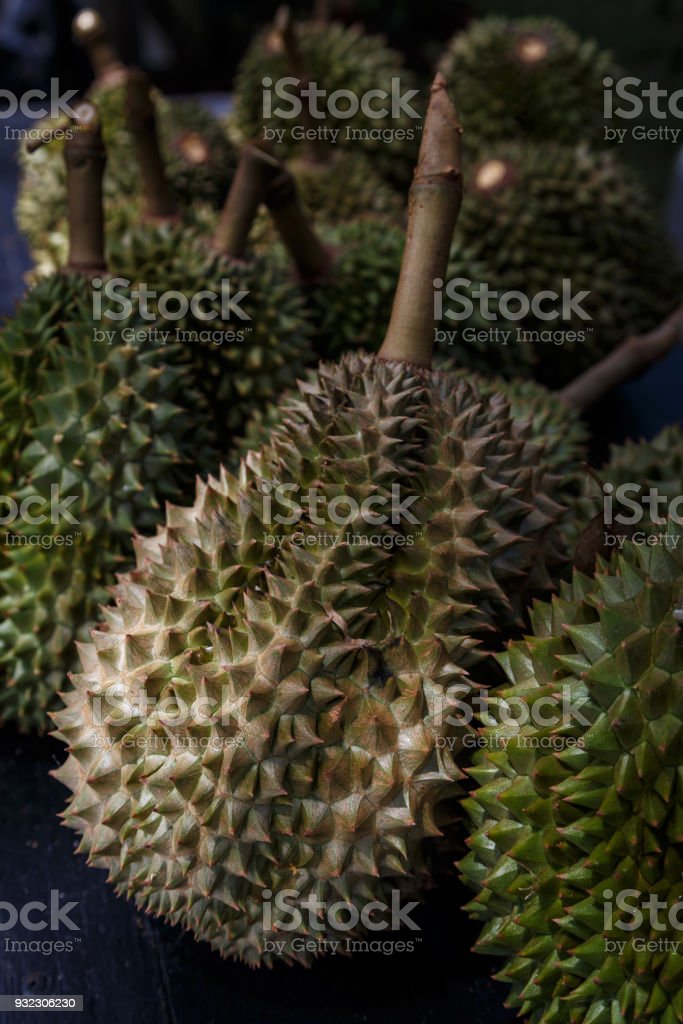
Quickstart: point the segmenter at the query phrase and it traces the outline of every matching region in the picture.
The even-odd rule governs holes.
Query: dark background
[[[52,887],[80,905],[73,916],[81,928],[74,952],[51,955],[6,953],[4,940],[35,938],[20,928],[0,935],[0,994],[84,994],[86,1022],[132,1024],[306,1024],[319,1021],[334,1024],[429,1024],[447,1019],[475,1024],[498,1024],[515,1018],[502,1004],[507,989],[489,980],[495,962],[469,953],[478,929],[458,909],[468,896],[454,878],[445,878],[416,917],[423,931],[415,953],[326,959],[307,971],[299,968],[253,971],[221,958],[177,929],[152,921],[112,894],[101,872],[86,868],[84,858],[73,854],[77,839],[56,821],[67,792],[46,773],[62,759],[62,746],[52,741],[20,737],[8,729],[0,733],[0,791],[4,800],[0,839],[0,900],[46,900]],[[479,13],[554,14],[611,49],[628,72],[671,89],[683,86],[683,0],[603,0],[599,2],[508,0],[478,2],[349,0],[336,6],[340,16],[386,34],[425,78],[449,36]],[[206,100],[226,106],[234,68],[253,31],[267,20],[276,5],[261,0],[232,4],[196,0],[111,2],[100,4],[124,59],[143,65],[160,87],[172,93],[212,93]],[[79,4],[35,0],[0,0],[0,89],[40,88],[54,75],[68,88],[86,88],[91,77],[86,60],[70,39],[70,21]],[[596,413],[594,427],[601,442],[654,433],[664,424],[682,420],[683,355],[677,351],[664,363],[605,403]],[[29,258],[12,222],[16,174],[12,144],[0,141],[0,313],[9,313],[21,292]],[[675,165],[681,151],[667,145],[640,145],[628,154],[656,195],[664,222],[683,250],[683,165],[679,185],[675,187]],[[51,1024],[60,1013],[0,1014],[2,1021]]]

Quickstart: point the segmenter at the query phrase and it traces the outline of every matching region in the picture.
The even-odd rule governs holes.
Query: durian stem
[[[434,283],[437,278],[441,282],[446,273],[453,234],[462,199],[462,178],[460,158],[460,137],[462,130],[454,107],[448,95],[446,81],[439,72],[432,85],[430,101],[426,116],[418,161],[409,195],[409,205],[406,243],[388,331],[377,358],[387,360],[400,360],[427,367],[431,367],[434,329]]]
[[[646,334],[629,338],[600,361],[558,392],[559,397],[566,403],[580,410],[586,410],[612,390],[645,371],[668,354],[675,346],[683,341],[683,304],[664,321],[657,328]]]
[[[136,69],[129,69],[125,76],[127,123],[132,136],[141,179],[146,215],[151,218],[158,219],[173,218],[177,213],[177,209],[167,180],[159,143],[154,105],[151,93],[151,84],[146,74]]]
[[[266,181],[265,200],[280,237],[295,263],[300,279],[307,284],[315,283],[325,278],[333,265],[333,258],[314,230],[300,202],[295,181],[291,173],[282,162],[262,152]]]
[[[313,19],[315,23],[321,26],[328,26],[331,20],[331,4],[330,0],[314,0],[313,9]]]
[[[299,80],[298,92],[301,103],[301,125],[307,133],[312,132],[311,138],[305,138],[303,147],[308,159],[314,163],[323,164],[329,162],[331,154],[330,148],[318,135],[318,126],[311,114],[309,106],[301,94],[311,81],[311,77],[307,70],[301,50],[297,26],[289,6],[284,5],[278,8],[275,17],[275,26],[278,33],[287,59],[288,69],[291,76]]]
[[[239,259],[243,258],[251,228],[259,207],[264,198],[264,185],[263,155],[255,146],[246,145],[241,148],[239,163],[212,239],[212,248],[228,258]]]
[[[101,80],[115,73],[123,71],[124,67],[109,39],[104,21],[98,12],[89,8],[80,10],[73,20],[72,29],[75,41],[85,47],[96,79]]]
[[[66,270],[86,274],[106,272],[103,202],[103,179],[106,160],[106,153],[103,143],[96,109],[91,103],[83,102],[77,106],[73,134],[65,140],[64,153],[67,178],[67,212],[69,231],[69,253]]]

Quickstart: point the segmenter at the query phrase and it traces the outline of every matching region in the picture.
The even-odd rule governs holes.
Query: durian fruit
[[[683,876],[680,706],[683,690],[683,648],[680,625],[683,594],[683,549],[681,527],[670,520],[656,545],[628,542],[610,563],[601,562],[593,579],[577,572],[551,604],[537,604],[532,612],[533,633],[501,657],[509,682],[490,699],[490,719],[470,773],[477,786],[465,803],[473,824],[469,852],[460,865],[464,880],[478,891],[467,909],[485,924],[475,949],[507,958],[499,977],[512,987],[507,1001],[531,1024],[612,1024],[616,1021],[676,1024],[683,1020],[682,963],[679,953],[680,927],[668,913],[679,909]],[[652,915],[647,909],[649,900],[660,902]]]
[[[163,306],[155,297],[148,304],[148,316],[163,343],[179,342],[180,361],[190,369],[194,384],[213,411],[215,429],[226,447],[233,436],[241,434],[251,414],[290,386],[314,357],[311,320],[299,287],[288,270],[268,254],[250,253],[247,248],[248,234],[261,196],[252,166],[255,151],[247,147],[220,217],[196,213],[193,224],[174,220],[138,224],[112,239],[108,249],[109,260],[124,281],[136,290],[143,286],[158,297],[167,292],[177,296]],[[193,308],[193,297],[210,292]]]
[[[378,352],[387,330],[405,242],[405,230],[380,217],[366,216],[332,227],[313,225],[299,198],[300,192],[288,169],[278,162],[267,166],[265,200],[276,228],[295,266],[315,327],[315,344],[318,355],[323,358],[332,358],[355,347]],[[275,249],[272,254],[275,260],[284,256]]]
[[[233,177],[237,161],[237,150],[226,136],[218,119],[194,102],[169,100],[153,88],[150,92],[150,106],[142,132],[149,146],[157,135],[162,159],[166,168],[170,190],[166,214],[192,209],[197,203],[219,208]],[[102,20],[98,13],[85,8],[73,19],[76,37],[88,46],[96,78],[88,94],[97,106],[109,158],[104,183],[108,235],[114,235],[142,218],[145,211],[139,201],[140,170],[134,135],[131,130],[131,91],[150,89],[144,73],[124,67],[108,45]],[[36,125],[49,144],[19,150],[21,174],[16,204],[17,224],[28,241],[38,274],[49,274],[65,263],[68,246],[66,214],[66,182],[63,153],[66,136],[75,130],[71,124],[47,120]]]
[[[282,138],[274,136],[283,156],[290,156],[306,144],[301,125],[296,119],[276,115],[275,109],[291,110],[291,101],[278,99],[275,91],[278,80],[288,77],[297,78],[300,88],[313,81],[327,96],[317,101],[319,110],[325,110],[324,119],[311,119],[310,124],[326,134],[315,137],[332,142],[337,149],[351,149],[365,154],[386,180],[402,188],[408,185],[421,135],[422,117],[414,117],[391,97],[405,96],[417,88],[414,74],[403,66],[400,55],[388,47],[382,38],[368,35],[359,27],[310,20],[296,25],[295,49],[287,46],[288,35],[279,21],[259,33],[246,52],[237,70],[234,87],[235,95],[234,129],[244,140],[262,137],[266,129],[285,132]],[[387,116],[367,117],[360,107],[361,98],[372,89],[387,93]],[[349,93],[356,99],[357,112],[351,116],[338,116],[326,106],[327,98],[339,90]],[[408,105],[420,116],[423,108],[417,91],[407,98]],[[272,93],[272,115],[264,116],[264,91],[267,87]],[[349,108],[349,100],[341,95],[337,109],[346,112]],[[288,86],[288,93],[295,96],[294,87]],[[396,116],[392,116],[392,101]],[[376,101],[373,109],[380,109]]]
[[[600,143],[604,134],[603,99],[605,77],[619,78],[620,74],[609,52],[601,50],[595,41],[583,39],[555,18],[535,17],[511,19],[491,16],[473,21],[469,28],[451,38],[440,64],[443,74],[457,82],[466,134],[464,140],[465,152],[469,159],[485,153],[489,145],[506,139],[525,142],[573,145],[578,142]]]
[[[461,190],[454,115],[440,75],[435,84],[411,196],[409,236],[391,324],[380,356],[351,353],[336,364],[324,365],[270,445],[250,455],[235,478],[226,472],[199,485],[192,508],[169,508],[166,526],[153,540],[138,541],[138,568],[118,581],[116,602],[82,651],[83,666],[54,718],[71,754],[55,775],[72,790],[64,820],[82,835],[79,850],[142,908],[181,924],[224,955],[269,964],[278,954],[265,940],[277,939],[282,959],[308,961],[312,953],[297,944],[305,938],[348,940],[361,930],[353,919],[372,902],[392,905],[393,893],[420,880],[423,837],[436,834],[459,775],[456,759],[468,726],[452,721],[452,685],[468,686],[467,668],[478,659],[475,637],[514,615],[515,595],[542,573],[557,512],[538,446],[515,431],[503,396],[484,398],[468,381],[430,370],[432,279],[444,269]],[[301,912],[310,899],[346,905],[337,918],[330,913],[283,928],[273,902],[284,895]],[[416,497],[410,511],[376,523],[359,513],[359,502]],[[318,491],[304,500],[304,516],[296,523],[276,487],[289,482]],[[189,709],[200,696],[204,713]]]
[[[550,387],[558,387],[589,366],[631,334],[648,330],[680,302],[682,272],[639,184],[609,153],[593,153],[586,148],[503,144],[491,145],[468,176],[469,190],[455,234],[447,278],[439,295],[443,300],[443,333],[437,338],[462,365],[507,376],[532,375]],[[547,290],[558,298],[541,297],[540,310],[554,320],[535,315],[530,303]],[[481,296],[482,285],[498,296]],[[449,296],[448,289],[455,289],[460,297]]]
[[[197,470],[214,465],[209,433],[198,414],[200,407],[184,371],[171,367],[147,334],[144,321],[135,316],[108,325],[108,340],[104,341],[103,323],[93,312],[93,275],[104,274],[101,181],[104,158],[96,117],[91,106],[86,124],[67,145],[69,206],[71,213],[71,251],[68,268],[32,287],[0,332],[0,477],[12,519],[5,520],[0,535],[0,721],[15,720],[21,731],[43,730],[67,671],[75,666],[75,639],[84,640],[115,572],[125,567],[132,553],[131,530],[152,529],[163,517],[164,502],[181,498]]]

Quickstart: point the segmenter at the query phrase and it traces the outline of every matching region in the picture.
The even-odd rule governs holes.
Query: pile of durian
[[[71,790],[63,820],[81,835],[79,851],[134,903],[250,965],[313,961],[329,942],[381,928],[395,898],[418,899],[443,848],[475,895],[465,910],[485,923],[476,949],[502,957],[510,1004],[534,1024],[682,1023],[683,960],[662,941],[676,937],[674,924],[621,931],[630,914],[612,898],[623,889],[673,905],[683,891],[683,547],[679,522],[640,504],[638,525],[609,547],[603,497],[625,483],[656,487],[672,502],[682,490],[683,433],[671,426],[652,442],[628,442],[595,468],[584,411],[672,348],[681,333],[681,275],[636,176],[599,143],[602,80],[614,70],[611,57],[552,19],[484,19],[450,42],[431,88],[422,86],[381,39],[319,19],[297,24],[286,10],[254,40],[236,76],[234,113],[227,123],[160,95],[142,72],[121,64],[96,13],[82,11],[74,28],[92,58],[95,82],[68,125],[37,151],[24,153],[17,216],[36,260],[29,289],[0,331],[0,477],[11,515],[0,541],[0,719],[22,731],[46,731],[52,719],[69,755],[54,775]],[[421,119],[392,143],[267,142],[259,100],[263,82],[288,75],[359,93],[392,83],[416,89]],[[590,294],[588,340],[558,347],[466,343],[449,321],[444,282],[459,278],[534,293],[567,279]],[[337,904],[343,910],[288,929],[273,923],[271,901],[286,890],[290,909]],[[146,300],[147,291],[173,292],[172,315]],[[550,721],[543,712],[568,698],[573,712]]]

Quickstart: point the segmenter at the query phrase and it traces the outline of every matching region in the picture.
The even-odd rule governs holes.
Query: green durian
[[[646,900],[657,898],[666,911],[680,906],[683,878],[680,714],[683,694],[683,648],[680,625],[683,594],[682,528],[671,521],[655,546],[628,541],[611,563],[601,562],[593,579],[577,572],[552,603],[535,605],[530,636],[512,646],[501,660],[510,682],[488,701],[492,722],[484,730],[471,774],[476,786],[465,804],[472,822],[470,851],[460,865],[464,880],[478,892],[466,909],[485,924],[475,949],[507,958],[499,977],[512,987],[508,1000],[530,1024],[612,1024],[616,1021],[674,1024],[683,1020],[678,929],[662,911],[648,920]],[[642,910],[640,922],[620,901]]]
[[[507,400],[497,392],[485,397],[467,379],[429,369],[432,278],[444,268],[461,192],[455,120],[441,77],[436,79],[413,187],[408,242],[390,328],[379,357],[354,352],[321,367],[263,448],[248,455],[237,472],[199,483],[192,508],[169,507],[166,528],[137,544],[138,568],[118,580],[116,602],[82,651],[82,666],[54,719],[71,755],[55,775],[72,790],[64,820],[83,836],[79,849],[140,907],[182,925],[226,956],[270,964],[263,902],[289,888],[297,910],[310,898],[341,903],[355,915],[370,902],[390,903],[391,890],[413,890],[423,871],[422,839],[437,834],[460,775],[457,761],[468,726],[451,719],[453,685],[471,686],[467,671],[483,657],[476,640],[517,617],[526,591],[545,588],[560,509],[551,498],[554,484],[527,424],[514,424]],[[311,959],[295,942],[313,933],[304,921],[277,932],[284,960]],[[321,939],[356,936],[328,918],[315,925]],[[301,488],[301,517],[290,515],[292,486]],[[393,504],[392,515],[364,515],[379,502]],[[108,696],[116,696],[123,715],[107,713]],[[199,697],[208,716],[186,713]]]
[[[298,48],[306,79],[314,81],[329,95],[339,90],[350,91],[358,100],[370,90],[384,90],[390,98],[397,80],[402,94],[416,88],[415,75],[404,67],[400,55],[388,48],[383,39],[365,34],[360,27],[305,21],[296,26]],[[306,146],[306,139],[293,137],[292,128],[297,125],[297,134],[302,134],[305,126],[290,118],[274,116],[264,118],[263,104],[264,78],[272,84],[285,77],[304,78],[301,74],[292,76],[281,32],[272,25],[257,35],[245,54],[237,70],[234,89],[235,94],[234,128],[245,141],[262,136],[265,128],[284,130],[283,155],[288,156]],[[334,145],[338,148],[349,148],[367,155],[386,180],[403,188],[409,183],[421,135],[422,121],[400,109],[399,116],[366,117],[360,109],[354,116],[339,118],[328,112],[323,120],[314,122],[329,130],[340,130]],[[414,109],[421,114],[420,95],[409,100]],[[345,110],[345,102],[342,98],[338,106]],[[274,99],[274,108],[282,101]]]
[[[215,429],[225,445],[242,433],[251,414],[290,386],[313,358],[313,329],[301,290],[289,272],[267,254],[253,254],[246,259],[232,258],[214,250],[211,243],[214,217],[195,217],[194,225],[172,222],[138,225],[111,240],[108,257],[122,279],[135,288],[141,283],[155,293],[175,292],[187,302],[204,290],[213,292],[217,298],[204,300],[199,308],[214,317],[205,321],[188,309],[186,315],[171,321],[159,314],[156,304],[150,308],[154,329],[180,342],[180,361],[190,369],[192,382],[214,412]],[[224,319],[221,301],[223,282],[236,302]]]
[[[453,37],[449,43],[440,65],[446,79],[457,85],[462,122],[465,126],[464,151],[469,158],[487,154],[490,145],[505,140],[517,140],[522,142],[573,145],[578,142],[599,143],[603,139],[605,122],[603,116],[604,79],[609,76],[616,80],[620,75],[609,52],[601,50],[595,41],[583,39],[561,22],[553,18],[535,17],[512,19],[491,16],[473,21],[469,28]]]
[[[134,317],[114,325],[108,345],[96,339],[102,322],[93,318],[91,282],[78,275],[59,273],[32,288],[0,332],[0,477],[4,494],[18,505],[33,494],[42,500],[37,515],[48,515],[51,497],[67,500],[67,515],[55,512],[55,520],[32,524],[19,517],[3,527],[0,542],[0,721],[16,720],[20,730],[43,730],[67,671],[76,666],[75,639],[84,640],[115,573],[126,566],[132,555],[131,531],[152,529],[163,517],[164,501],[180,499],[199,467],[207,470],[214,464],[210,436],[197,414],[199,406],[183,370],[171,368],[151,341],[124,342],[126,327],[144,333],[144,322]]]
[[[680,302],[682,272],[639,183],[608,153],[595,154],[583,147],[528,146],[493,144],[468,176],[469,188],[455,233],[447,282],[462,281],[456,288],[461,298],[451,300],[443,288],[443,336],[460,364],[509,376],[531,375],[553,388],[569,381],[626,338],[654,327]],[[517,318],[522,302],[511,296],[508,315],[499,305],[502,293],[519,292],[527,303],[548,289],[559,297],[541,308],[557,318],[544,320],[533,313]],[[498,292],[498,300],[490,298],[488,312],[474,293],[480,284]],[[578,308],[567,301],[567,318],[561,317],[563,293],[569,300],[578,298]],[[473,340],[463,331],[484,331],[483,340]],[[461,297],[469,298],[474,310],[468,316]],[[517,331],[532,332],[533,340],[520,340]]]

